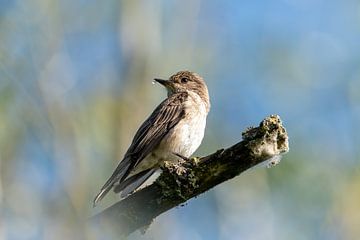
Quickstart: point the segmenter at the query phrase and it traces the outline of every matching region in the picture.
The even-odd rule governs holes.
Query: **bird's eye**
[[[188,78],[184,77],[182,78],[181,79],[181,83],[185,83],[188,82]]]

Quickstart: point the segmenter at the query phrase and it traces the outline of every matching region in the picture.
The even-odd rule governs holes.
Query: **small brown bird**
[[[177,161],[181,158],[186,159],[192,155],[199,146],[203,138],[206,124],[206,118],[210,108],[209,96],[207,87],[204,81],[198,74],[187,71],[181,71],[171,76],[169,80],[153,79],[162,85],[167,89],[168,97],[161,103],[141,126],[135,135],[131,144],[124,157],[94,200],[94,206],[112,189],[122,197],[132,193],[139,188],[153,175],[159,173],[161,165],[166,161]]]

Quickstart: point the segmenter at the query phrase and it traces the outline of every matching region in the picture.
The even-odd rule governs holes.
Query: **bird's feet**
[[[187,162],[191,161],[190,160],[189,158],[182,155],[178,153],[172,153],[183,160]]]
[[[189,163],[191,162],[195,164],[196,166],[199,162],[200,158],[196,157],[189,158],[181,155],[182,154],[176,153],[172,153],[175,155],[180,158],[184,161]]]

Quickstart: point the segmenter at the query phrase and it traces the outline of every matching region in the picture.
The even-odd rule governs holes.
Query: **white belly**
[[[146,157],[139,164],[134,170],[131,175],[133,175],[143,170],[151,168],[162,165],[164,161],[176,161],[180,158],[173,153],[179,154],[185,157],[190,157],[197,149],[200,145],[204,136],[206,121],[207,113],[206,108],[204,104],[199,104],[197,109],[192,109],[188,108],[185,112],[185,117],[172,129],[169,132],[155,149]]]
[[[169,131],[169,136],[166,140],[163,147],[168,149],[185,157],[190,157],[196,150],[200,145],[202,141],[204,134],[206,122],[206,116],[197,115],[199,116],[194,116],[190,118],[186,118],[179,122],[175,128],[170,132]]]

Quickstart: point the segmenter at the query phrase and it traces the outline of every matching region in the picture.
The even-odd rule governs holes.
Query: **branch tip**
[[[92,223],[100,223],[105,220],[105,222],[113,224],[115,229],[122,235],[127,235],[136,230],[148,225],[156,217],[162,213],[172,208],[183,204],[188,200],[195,197],[219,184],[236,176],[257,164],[264,162],[268,160],[268,166],[276,165],[280,160],[282,155],[289,151],[288,135],[279,116],[275,115],[270,115],[261,122],[258,127],[250,127],[241,134],[244,140],[226,149],[221,149],[212,154],[204,157],[185,160],[181,160],[177,163],[172,163],[168,162],[162,167],[163,172],[157,180],[152,184],[136,192],[105,210],[92,218]],[[99,228],[106,227],[100,224]]]

